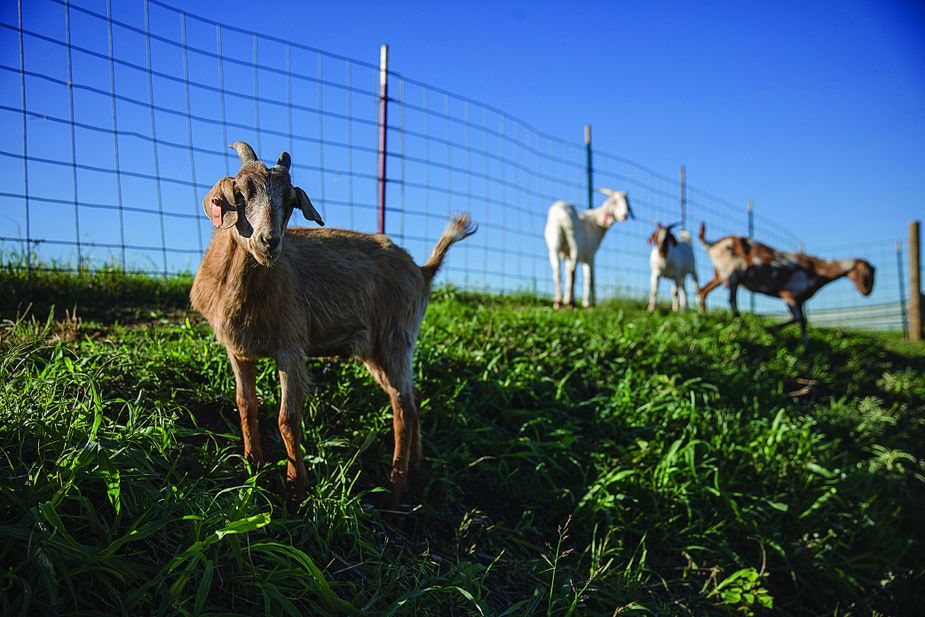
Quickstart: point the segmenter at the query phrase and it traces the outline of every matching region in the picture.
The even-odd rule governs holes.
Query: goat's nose
[[[278,246],[280,242],[280,236],[269,236],[263,235],[261,239],[264,245],[271,251],[275,250]]]

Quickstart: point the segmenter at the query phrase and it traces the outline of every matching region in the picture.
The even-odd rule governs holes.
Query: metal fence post
[[[591,128],[590,124],[584,124],[584,139],[586,150],[587,191],[588,210],[593,207],[593,176],[592,159],[591,136]]]
[[[910,221],[909,230],[909,240],[910,250],[909,261],[910,271],[909,275],[910,281],[910,298],[908,326],[908,341],[922,341],[922,317],[920,277],[921,267],[920,238],[920,221]]]
[[[686,196],[686,170],[683,164],[680,167],[680,203],[681,225],[682,228],[686,229],[686,207],[687,203]]]
[[[386,171],[387,111],[388,90],[387,86],[388,64],[388,44],[382,44],[380,50],[380,86],[379,109],[379,150],[378,173],[378,233],[385,234]]]
[[[904,337],[908,337],[909,328],[908,330],[907,312],[904,283],[902,247],[901,240],[897,240],[896,245],[897,266],[899,287],[900,306],[902,329]]]
[[[23,188],[23,200],[25,211],[25,230],[26,234],[25,255],[29,292],[32,293],[32,247],[30,207],[28,134],[27,121],[26,70],[24,56],[23,27],[23,1],[19,0],[17,4],[18,16],[19,70],[21,99],[22,103],[21,118],[22,134]]]
[[[754,238],[754,205],[752,200],[748,200],[747,205],[747,213],[748,237],[751,242]],[[753,315],[755,312],[755,306],[756,304],[754,292],[750,292],[750,311]]]

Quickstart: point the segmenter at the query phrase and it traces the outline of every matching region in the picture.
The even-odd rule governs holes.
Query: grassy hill
[[[0,276],[0,568],[0,611],[5,615],[68,614],[666,615],[745,614],[844,615],[913,614],[925,601],[925,349],[888,336],[813,329],[807,352],[798,347],[797,330],[773,338],[758,319],[731,320],[726,314],[647,315],[633,305],[613,302],[591,310],[555,312],[534,298],[478,295],[444,288],[435,293],[422,330],[417,358],[425,457],[421,483],[401,515],[379,510],[391,453],[391,418],[387,398],[355,362],[309,361],[314,384],[305,412],[304,445],[311,484],[308,498],[297,511],[288,511],[281,498],[284,452],[276,427],[278,385],[273,365],[262,362],[258,379],[264,452],[272,463],[255,475],[244,469],[229,361],[205,324],[185,307],[186,278],[162,281],[110,272],[97,275],[34,274],[6,268]]]

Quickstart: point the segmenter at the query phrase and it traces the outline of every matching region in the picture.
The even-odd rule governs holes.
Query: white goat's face
[[[217,183],[203,201],[203,206],[217,228],[230,229],[239,245],[251,254],[259,264],[270,267],[281,254],[285,229],[294,207],[300,207],[306,218],[324,224],[302,188],[292,186],[289,171],[291,160],[288,153],[282,153],[274,166],[269,169],[257,159],[253,149],[244,142],[236,142],[230,146],[238,152],[242,165],[236,177],[225,177]]]
[[[608,219],[608,225],[614,221],[623,222],[628,218],[636,218],[630,205],[627,193],[624,191],[617,191],[605,188],[596,189],[608,197],[603,206],[606,211]]]
[[[624,222],[630,214],[631,212],[626,192],[616,192],[608,199],[607,203],[612,215],[617,222]]]

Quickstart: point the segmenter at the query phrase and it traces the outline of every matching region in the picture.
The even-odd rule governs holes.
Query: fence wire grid
[[[156,0],[21,1],[0,7],[0,128],[10,137],[0,149],[1,165],[0,253],[34,268],[92,268],[107,265],[164,276],[195,271],[213,230],[199,204],[216,180],[237,170],[238,160],[227,144],[240,139],[251,143],[261,158],[272,162],[283,149],[291,153],[293,182],[305,188],[329,226],[375,232],[378,220],[379,66],[207,19]],[[552,278],[543,235],[548,205],[561,198],[587,208],[586,144],[550,135],[495,107],[390,71],[387,133],[386,230],[420,262],[426,258],[452,212],[467,210],[480,225],[479,233],[454,248],[442,279],[464,288],[552,295]],[[638,219],[616,224],[606,236],[595,261],[597,297],[646,298],[649,286],[648,239],[656,220],[666,224],[681,219],[682,205],[692,237],[703,220],[712,239],[729,234],[748,235],[748,209],[699,188],[593,145],[594,186],[627,191]],[[903,328],[902,256],[892,240],[865,246],[806,248],[809,253],[827,257],[864,256],[877,266],[877,285],[871,298],[862,298],[843,280],[826,287],[810,304],[811,321],[880,329]],[[779,248],[797,251],[803,244],[793,233],[768,218],[754,214],[754,238]],[[741,292],[739,306],[763,313],[781,313],[780,300]],[[709,280],[713,270],[704,251],[695,248],[701,284]],[[726,307],[727,295],[719,290],[710,296],[709,306]],[[297,211],[291,225],[307,224]],[[668,283],[662,283],[661,298],[668,296]]]

